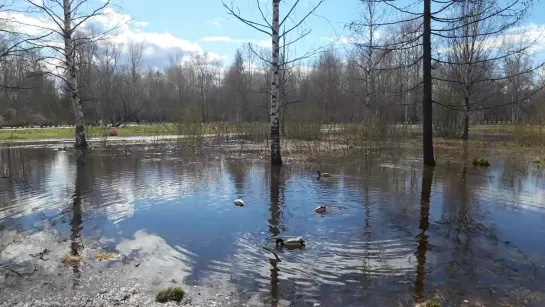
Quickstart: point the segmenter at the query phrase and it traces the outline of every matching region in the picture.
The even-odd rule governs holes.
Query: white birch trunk
[[[272,80],[271,87],[270,118],[271,140],[271,161],[272,165],[282,165],[280,142],[280,132],[279,109],[280,109],[279,102],[279,51],[280,51],[279,44],[279,6],[280,0],[273,0],[272,40]]]
[[[66,80],[67,86],[71,99],[73,109],[75,126],[75,148],[86,148],[88,145],[86,140],[84,120],[83,119],[83,113],[79,93],[76,73],[75,56],[75,52],[72,37],[73,34],[71,24],[72,19],[71,12],[71,0],[64,0],[63,10],[64,8],[64,28],[63,30],[65,47],[64,45],[66,72]]]

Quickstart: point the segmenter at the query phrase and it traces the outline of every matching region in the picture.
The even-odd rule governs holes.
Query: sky
[[[138,0],[126,0],[120,3],[122,10],[138,21],[144,21],[149,24],[142,30],[152,32],[167,32],[179,38],[198,44],[207,51],[216,53],[231,59],[236,49],[245,41],[252,41],[264,47],[270,46],[270,37],[246,25],[228,14],[228,10],[223,6],[221,0],[158,0],[154,1]],[[303,28],[312,29],[312,33],[300,45],[314,45],[310,42],[325,43],[323,38],[336,36],[335,32],[342,32],[345,22],[349,20],[348,15],[344,10],[347,6],[339,7],[338,2],[342,1],[350,4],[351,9],[346,10],[352,14],[357,7],[357,0],[326,0],[318,9],[315,16],[309,17]],[[262,22],[262,18],[256,4],[256,0],[225,0],[228,5],[233,2],[235,8],[239,8],[242,16],[253,21]],[[318,0],[302,0],[299,5],[300,7],[295,16],[301,18]],[[270,14],[272,1],[259,0],[264,12]],[[288,9],[286,4],[284,11]],[[290,0],[288,4],[294,2]]]
[[[236,49],[246,42],[252,42],[263,47],[270,47],[270,37],[244,24],[229,14],[220,0],[112,0],[114,5],[97,21],[106,25],[123,24],[118,28],[119,37],[116,42],[140,42],[145,44],[144,58],[148,65],[162,67],[169,64],[168,58],[181,50],[188,52],[209,52],[211,58],[228,63],[232,60]],[[359,0],[327,0],[306,20],[301,29],[312,29],[310,35],[293,45],[296,53],[302,53],[310,48],[324,46],[339,38],[350,36],[344,27],[349,21],[357,20],[361,5]],[[227,4],[239,9],[242,16],[253,21],[262,22],[262,18],[257,6],[258,1],[265,14],[270,17],[272,0],[225,0]],[[537,1],[527,22],[535,28],[545,30],[545,14],[540,12],[545,12],[545,1]],[[293,16],[294,20],[300,20],[319,0],[301,0]],[[30,13],[16,13],[25,18],[35,19],[38,24],[48,22],[39,15]],[[295,0],[283,0],[281,4],[281,15],[285,14]],[[100,5],[102,0],[89,0],[86,10]],[[545,35],[539,42],[545,51]],[[48,3],[53,0],[31,0],[31,1]],[[397,0],[401,3],[409,3],[408,0]],[[296,38],[298,33],[293,32],[292,38]],[[288,21],[287,26],[293,25],[293,21]]]

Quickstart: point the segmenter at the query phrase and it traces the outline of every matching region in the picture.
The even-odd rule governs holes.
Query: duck
[[[322,205],[318,206],[313,210],[317,213],[325,213],[327,210],[326,206]]]
[[[238,199],[236,199],[235,198],[234,203],[236,206],[240,206],[241,207],[245,205],[246,204],[242,201],[244,200]]]
[[[317,171],[318,177],[318,178],[323,177],[330,177],[331,175],[332,174],[326,173],[322,173],[319,171]]]
[[[302,237],[298,237],[296,238],[289,238],[285,239],[279,238],[276,239],[276,246],[291,248],[300,248],[305,246],[305,241]]]

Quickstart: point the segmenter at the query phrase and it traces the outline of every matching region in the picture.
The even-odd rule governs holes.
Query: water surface
[[[537,306],[545,281],[545,198],[542,171],[532,165],[511,165],[509,160],[495,161],[492,167],[481,169],[454,162],[423,170],[420,159],[406,158],[387,161],[372,156],[343,163],[286,164],[281,168],[272,168],[264,161],[233,152],[216,153],[212,148],[197,152],[140,145],[99,151],[89,151],[83,156],[71,151],[60,151],[50,148],[16,148],[0,150],[0,175],[8,178],[0,179],[0,228],[3,242],[15,242],[0,250],[0,261],[4,264],[32,264],[36,273],[28,272],[28,280],[35,283],[56,276],[64,276],[49,284],[69,283],[75,287],[98,272],[115,278],[139,280],[150,293],[171,284],[205,285],[222,293],[226,289],[269,305],[376,306],[409,305],[438,295],[448,306],[456,306],[465,300],[493,305],[525,301],[528,306]],[[308,245],[302,250],[277,250],[271,237],[304,236]],[[92,259],[98,251],[123,254],[122,263],[99,267]],[[80,267],[67,269],[59,263],[63,255],[82,255],[86,260]],[[6,277],[0,280],[1,291],[17,288],[17,276]],[[321,215],[312,212],[317,205],[326,205],[329,213]],[[330,178],[317,179],[317,169],[333,174]],[[247,206],[237,208],[232,201],[237,198],[243,199]],[[45,248],[49,250],[42,260],[36,254]],[[14,298],[2,295],[7,302]]]

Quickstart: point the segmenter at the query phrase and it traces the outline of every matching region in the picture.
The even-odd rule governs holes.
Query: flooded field
[[[489,168],[474,168],[466,161],[442,162],[434,169],[423,168],[421,160],[411,157],[390,160],[370,154],[362,158],[344,158],[342,163],[332,159],[314,163],[287,163],[281,168],[271,168],[268,162],[235,151],[218,153],[215,148],[203,148],[198,153],[160,146],[134,145],[126,148],[87,151],[83,157],[74,151],[59,151],[53,148],[0,148],[0,194],[0,305],[10,306],[80,295],[84,303],[103,295],[119,304],[147,306],[157,291],[172,285],[180,285],[186,289],[188,305],[279,306],[410,306],[429,299],[440,301],[445,306],[543,306],[545,280],[545,189],[542,170],[530,162],[522,165],[509,159],[495,159]],[[274,238],[303,236],[307,242],[306,248],[293,250],[275,248]],[[80,263],[69,265],[61,263],[62,258],[70,255],[83,258]],[[95,256],[101,253],[113,253],[119,256],[109,261],[98,261]],[[313,212],[317,205],[325,205],[328,211],[323,214]],[[330,173],[331,177],[317,179],[317,170]],[[244,207],[234,206],[233,200],[239,198],[246,202]]]

